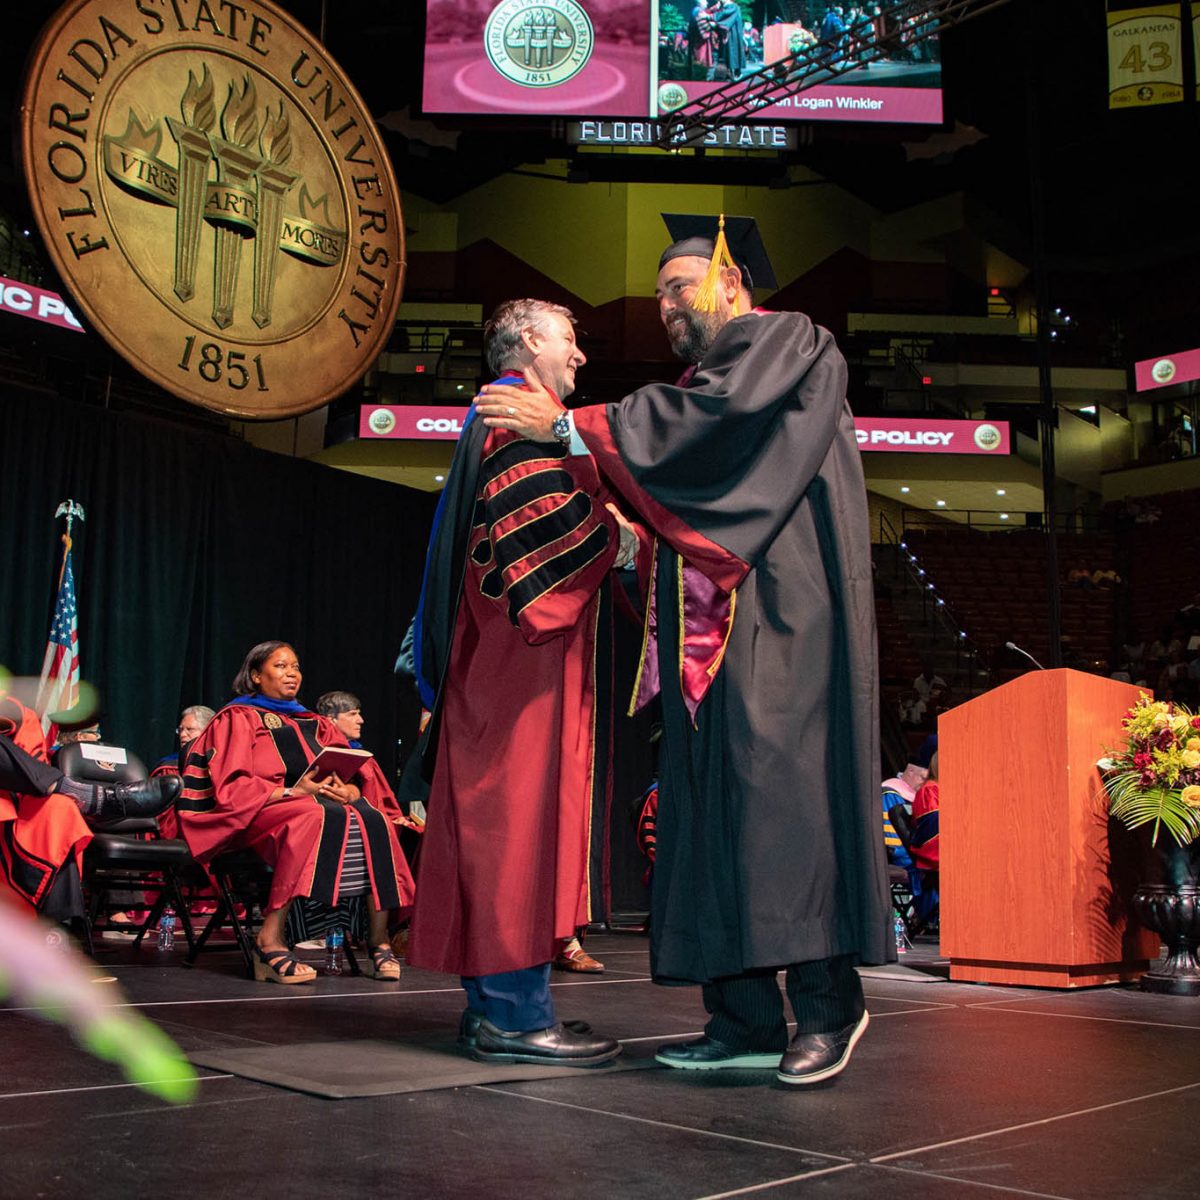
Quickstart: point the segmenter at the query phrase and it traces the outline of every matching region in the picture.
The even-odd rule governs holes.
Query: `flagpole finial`
[[[71,535],[72,523],[76,518],[83,523],[86,519],[85,511],[82,504],[72,499],[61,501],[56,510],[55,518],[66,516],[67,526],[63,540],[69,549],[71,542]]]

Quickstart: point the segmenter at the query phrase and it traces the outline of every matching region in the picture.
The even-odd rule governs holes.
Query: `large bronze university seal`
[[[277,418],[310,411],[343,391],[369,367],[391,332],[404,278],[404,240],[399,198],[386,150],[359,95],[321,46],[287,14],[263,0],[72,0],[55,14],[39,39],[23,91],[22,134],[24,169],[38,223],[64,281],[95,327],[135,367],[173,393],[207,408],[238,417]]]

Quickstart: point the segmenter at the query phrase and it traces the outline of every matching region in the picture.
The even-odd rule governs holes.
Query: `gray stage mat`
[[[190,1051],[188,1056],[194,1064],[276,1086],[333,1099],[343,1099],[568,1076],[597,1078],[614,1072],[657,1066],[652,1057],[631,1057],[626,1052],[611,1065],[598,1068],[562,1068],[525,1065],[496,1065],[477,1062],[453,1042],[409,1043],[396,1040],[368,1039]]]

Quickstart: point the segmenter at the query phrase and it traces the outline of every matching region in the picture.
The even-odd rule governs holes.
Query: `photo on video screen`
[[[756,112],[755,119],[834,120],[939,123],[942,119],[940,46],[934,13],[892,0],[869,4],[827,3],[822,0],[656,0],[656,116],[673,111],[717,88],[741,80],[792,55],[808,55],[816,72],[836,72],[827,83],[819,82]]]
[[[939,124],[942,118],[940,49],[933,15],[911,3],[839,4],[802,0],[428,0],[422,108],[426,113],[639,118],[666,116],[718,87],[751,77],[755,71],[810,47],[817,70],[837,74],[757,109],[729,115],[761,122],[829,120]]]

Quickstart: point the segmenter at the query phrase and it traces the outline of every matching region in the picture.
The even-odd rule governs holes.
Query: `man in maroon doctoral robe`
[[[65,922],[83,917],[82,876],[83,854],[93,835],[84,815],[117,820],[125,816],[152,816],[174,801],[179,791],[178,781],[150,780],[131,784],[103,785],[69,778],[49,763],[49,750],[38,714],[15,698],[0,692],[0,889],[7,890],[47,917]]]
[[[647,656],[638,685],[644,695],[661,685],[663,724],[651,930],[651,968],[658,983],[700,985],[709,1020],[700,1039],[660,1048],[657,1061],[678,1068],[762,1067],[787,1084],[813,1084],[841,1072],[869,1021],[855,965],[894,957],[888,938],[889,897],[878,812],[877,669],[866,494],[853,420],[846,401],[846,365],[830,334],[800,314],[754,310],[750,281],[770,285],[765,254],[746,217],[724,220],[730,243],[715,228],[687,229],[694,219],[668,217],[674,242],[661,257],[656,293],[672,349],[692,366],[678,386],[648,385],[615,404],[562,413],[545,391],[489,387],[475,406],[489,426],[552,442],[560,429],[573,453],[591,454],[605,479],[658,534],[652,613],[658,651]],[[798,1029],[790,1044],[776,975],[783,970]]]
[[[588,863],[597,758],[609,749],[597,743],[597,650],[603,603],[600,593],[610,569],[630,563],[638,538],[609,508],[593,462],[498,430],[489,431],[469,414],[435,523],[415,633],[418,679],[426,705],[433,710],[419,761],[431,785],[408,958],[416,966],[460,975],[469,1001],[460,1032],[476,1058],[486,1061],[600,1065],[620,1053],[617,1042],[558,1022],[548,985],[550,965],[562,941],[590,920]],[[541,301],[517,300],[500,305],[486,327],[485,348],[490,368],[515,385],[534,363],[557,396],[568,396],[585,355],[577,348],[570,311]]]

